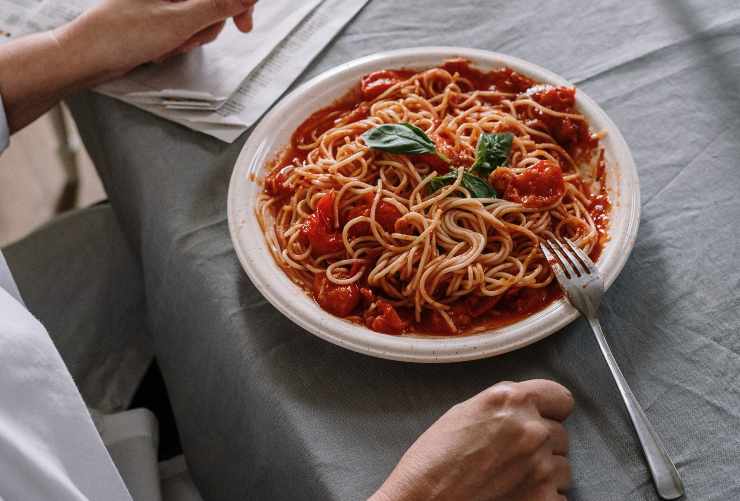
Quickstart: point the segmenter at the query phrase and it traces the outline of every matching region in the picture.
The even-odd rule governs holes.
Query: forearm
[[[0,46],[0,88],[11,133],[21,129],[52,107],[66,95],[92,83],[99,78],[104,69],[97,61],[84,55],[90,51],[85,51],[80,38],[74,31],[77,27],[73,24],[63,30],[34,34]]]

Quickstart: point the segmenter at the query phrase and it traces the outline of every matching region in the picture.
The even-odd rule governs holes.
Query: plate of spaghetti
[[[564,300],[538,244],[548,238],[569,238],[593,258],[609,286],[622,269],[633,246],[639,222],[639,184],[632,156],[618,128],[597,104],[558,75],[520,59],[481,50],[432,47],[387,52],[356,60],[325,72],[292,92],[266,115],[245,144],[235,166],[228,194],[228,219],[236,253],[252,282],[281,313],[313,334],[349,349],[377,357],[416,362],[453,362],[493,356],[528,345],[560,329],[576,318],[578,313]]]

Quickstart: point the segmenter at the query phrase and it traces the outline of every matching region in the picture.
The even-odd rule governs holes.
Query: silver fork
[[[566,239],[564,243],[557,240],[551,240],[541,243],[540,246],[558,281],[566,293],[570,303],[589,321],[603,355],[615,380],[641,444],[659,496],[664,499],[677,499],[685,493],[680,475],[666,452],[665,448],[630,388],[619,367],[606,340],[597,316],[597,312],[604,290],[604,282],[592,260],[570,240]]]

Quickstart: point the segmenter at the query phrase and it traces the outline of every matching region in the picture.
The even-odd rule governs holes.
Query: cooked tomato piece
[[[542,105],[555,111],[561,112],[571,110],[575,105],[575,95],[576,91],[574,87],[558,87],[546,85],[547,86],[538,86],[530,90],[532,99]]]
[[[400,211],[391,203],[380,201],[376,208],[375,215],[375,219],[386,232],[394,232],[395,223],[401,216]]]
[[[543,160],[530,167],[520,174],[514,174],[510,169],[500,168],[493,172],[493,185],[504,193],[504,198],[530,208],[539,208],[548,206],[557,202],[565,194],[565,184],[560,166],[552,161]]]
[[[534,85],[534,81],[521,74],[514,71],[509,68],[500,68],[489,73],[489,77],[496,89],[497,90],[502,92],[517,93],[522,93]]]
[[[318,213],[313,213],[306,221],[303,226],[302,231],[303,235],[308,241],[311,246],[312,254],[316,256],[338,252],[344,249],[341,233],[334,231]]]
[[[334,220],[334,204],[336,196],[333,190],[328,193],[319,199],[316,208],[316,212],[320,217],[326,221],[329,226],[333,226]]]
[[[273,170],[265,179],[265,189],[268,194],[278,197],[290,197],[294,192],[294,188],[286,185],[285,182],[294,166],[288,165],[281,168]]]
[[[450,171],[450,165],[435,154],[420,154],[412,157],[412,161],[416,160],[421,163],[424,163],[428,165],[440,175],[445,174]]]
[[[368,287],[361,287],[360,289],[360,293],[362,297],[363,301],[366,306],[369,306],[374,300],[375,302],[375,293]]]
[[[302,228],[302,234],[308,241],[311,246],[312,252],[314,256],[338,252],[344,249],[341,232],[334,228],[334,222],[333,207],[335,196],[334,192],[332,191],[322,197],[317,204],[316,211],[308,217]]]
[[[384,201],[380,201],[376,208],[375,215],[375,219],[386,232],[394,232],[395,223],[401,216],[400,212],[394,205]],[[345,224],[354,218],[363,216],[370,217],[371,208],[374,198],[374,194],[368,192],[361,200],[357,202],[357,205],[348,211],[345,218]],[[370,223],[363,222],[355,225],[349,230],[352,237],[367,235],[371,234]]]
[[[369,216],[369,205],[372,203],[373,195],[369,193],[364,196],[364,197],[357,201],[355,206],[345,213],[343,224],[346,224],[353,219],[363,216]],[[357,237],[371,234],[370,224],[366,222],[362,222],[354,225],[349,229],[349,233],[350,237]]]
[[[370,73],[362,78],[361,85],[361,92],[366,100],[371,100],[377,97],[394,85],[408,78],[409,74],[404,72],[388,70],[383,70]]]
[[[346,123],[350,123],[365,119],[369,116],[370,106],[365,103],[362,103],[354,108],[344,117],[343,121]]]
[[[379,300],[376,304],[376,309],[370,314],[366,316],[366,325],[371,329],[378,332],[395,335],[402,334],[408,326],[408,322],[402,319],[394,306],[384,300]]]
[[[345,317],[351,314],[359,304],[361,298],[360,289],[357,284],[341,285],[335,284],[328,280],[324,273],[314,275],[314,298],[321,308],[333,314],[341,317]]]
[[[452,166],[456,167],[460,166],[467,167],[471,167],[475,160],[471,154],[461,146],[455,146],[454,141],[443,135],[434,134],[430,137],[435,143],[437,151],[443,154],[449,161],[449,164],[434,154],[429,154],[419,155],[419,159],[423,161],[429,165],[440,174],[444,174],[448,172]]]
[[[578,147],[585,149],[596,143],[591,138],[588,128],[584,122],[565,117],[556,117],[547,115],[543,115],[540,120],[545,124],[546,130],[552,137],[572,155],[575,156]]]

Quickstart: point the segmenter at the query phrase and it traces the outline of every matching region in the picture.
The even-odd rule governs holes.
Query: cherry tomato
[[[329,227],[333,226],[334,220],[334,204],[336,196],[333,190],[328,193],[319,199],[316,208],[316,213],[326,222]]]
[[[530,167],[520,174],[514,174],[508,169],[498,168],[493,175],[493,185],[504,192],[504,199],[519,203],[528,208],[539,208],[548,206],[557,202],[565,194],[565,185],[561,168],[558,164],[547,160],[543,160]]]
[[[376,305],[376,310],[371,314],[366,317],[366,325],[371,329],[378,332],[395,335],[401,334],[408,327],[408,323],[400,317],[393,305],[383,300],[379,300]]]
[[[384,201],[380,201],[376,208],[375,215],[375,219],[386,232],[393,232],[395,227],[395,222],[401,217],[401,213],[394,205]],[[354,218],[363,216],[370,217],[371,208],[374,198],[374,194],[368,193],[363,198],[358,204],[347,212],[345,224]],[[363,222],[355,225],[350,228],[350,235],[354,237],[367,235],[371,234],[370,223]]]
[[[362,297],[360,293],[360,289],[357,284],[341,285],[335,284],[328,280],[324,273],[319,273],[314,276],[314,298],[321,308],[337,316],[345,317],[351,314],[358,305]]]
[[[338,252],[344,249],[341,232],[336,230],[334,227],[333,207],[335,196],[333,191],[322,197],[317,204],[316,211],[308,217],[302,228],[302,234],[308,241],[311,246],[312,252],[314,256]]]
[[[285,182],[294,166],[288,165],[281,168],[273,170],[265,179],[265,190],[270,195],[278,197],[290,197],[294,192],[294,188],[286,185]]]
[[[394,85],[408,78],[403,72],[387,70],[383,70],[370,73],[362,78],[361,85],[361,91],[365,100],[371,100],[377,97]]]
[[[575,88],[569,87],[542,86],[541,89],[538,85],[539,90],[532,92],[531,96],[533,100],[550,109],[561,112],[572,109],[575,105]]]

